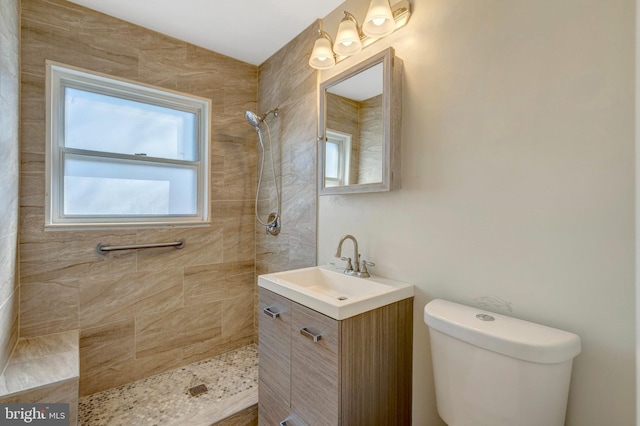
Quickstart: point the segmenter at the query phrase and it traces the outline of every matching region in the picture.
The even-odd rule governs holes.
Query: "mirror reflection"
[[[326,117],[325,146],[325,187],[329,187],[375,183],[382,182],[384,130],[383,125],[383,64],[379,63],[367,69],[327,88],[325,94]]]

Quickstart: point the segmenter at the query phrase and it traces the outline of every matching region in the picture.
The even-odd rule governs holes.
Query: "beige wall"
[[[634,242],[634,0],[603,2],[599,0],[513,2],[499,1],[429,0],[413,2],[415,11],[407,27],[322,75],[321,81],[391,44],[404,62],[402,174],[403,187],[399,191],[378,194],[320,197],[318,212],[318,264],[333,261],[333,251],[340,236],[348,232],[357,236],[363,256],[377,263],[374,273],[413,283],[416,287],[414,322],[414,425],[440,425],[436,411],[427,328],[422,319],[423,306],[432,298],[443,298],[471,305],[489,305],[493,310],[578,333],[582,337],[583,353],[575,360],[567,422],[570,426],[630,425],[635,423]],[[334,35],[343,9],[352,11],[360,20],[366,12],[367,0],[349,0],[325,22],[325,29]]]
[[[0,372],[3,370],[17,340],[18,332],[18,278],[16,266],[17,254],[19,174],[19,64],[20,0],[9,0],[0,2],[0,157],[2,161],[0,168],[0,202],[2,206],[0,213]]]
[[[80,328],[81,394],[88,394],[234,349],[253,341],[254,249],[255,244],[253,215],[256,167],[255,135],[244,120],[244,110],[256,108],[257,67],[176,40],[61,0],[23,0],[22,5],[22,172],[20,252],[21,262],[20,335],[25,338]],[[211,192],[212,226],[196,228],[104,230],[92,231],[44,231],[45,113],[45,63],[46,59],[211,99]],[[186,238],[186,248],[130,251],[100,255],[94,251],[97,243],[123,244],[168,241]]]

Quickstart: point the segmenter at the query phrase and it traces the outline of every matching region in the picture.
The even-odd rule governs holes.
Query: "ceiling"
[[[203,0],[69,0],[72,2],[205,48],[255,65],[259,65],[286,44],[317,19],[324,17],[340,5],[345,0],[229,0],[225,1]]]

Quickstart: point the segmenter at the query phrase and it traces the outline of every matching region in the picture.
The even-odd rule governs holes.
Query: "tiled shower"
[[[13,294],[21,296],[2,334],[12,338],[3,344],[7,354],[19,339],[53,335],[73,330],[79,330],[79,397],[84,397],[239,350],[256,343],[255,275],[315,264],[315,135],[316,131],[315,102],[316,74],[306,66],[306,48],[315,33],[311,27],[259,67],[218,54],[61,0],[22,0],[20,23],[20,207],[18,244],[19,274]],[[211,99],[211,227],[126,229],[44,230],[45,200],[45,64],[47,60]],[[277,172],[282,193],[282,233],[277,237],[264,235],[263,227],[255,227],[254,210],[258,153],[256,134],[243,118],[246,110],[260,111],[278,107],[281,115],[272,126]],[[167,248],[97,254],[96,245],[101,242],[116,245],[163,242],[186,239],[186,246],[180,250]],[[272,200],[274,189],[267,184],[260,195],[258,209],[263,214]]]

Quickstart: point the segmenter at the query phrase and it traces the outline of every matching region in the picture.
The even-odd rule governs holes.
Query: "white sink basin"
[[[310,308],[337,320],[348,318],[413,296],[414,292],[413,285],[379,277],[373,275],[368,278],[362,278],[346,275],[329,267],[319,266],[261,275],[257,278],[259,286]]]

